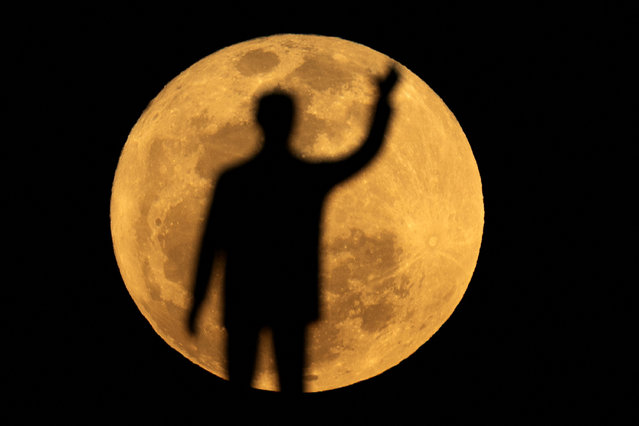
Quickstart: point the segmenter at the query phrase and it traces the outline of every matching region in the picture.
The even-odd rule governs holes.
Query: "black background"
[[[636,54],[636,15],[619,7],[559,9],[548,6],[489,7],[402,5],[391,2],[358,6],[343,4],[184,7],[170,4],[114,10],[106,6],[9,10],[5,17],[6,125],[11,129],[3,146],[4,200],[9,267],[3,300],[5,366],[1,379],[12,395],[3,401],[3,416],[24,423],[183,423],[226,424],[240,418],[256,423],[326,424],[559,423],[632,423],[638,419],[631,403],[637,399],[637,371],[631,348],[636,335],[634,281],[625,270],[633,262],[632,198],[636,140],[631,60]],[[281,401],[278,394],[256,391],[244,402],[230,395],[227,383],[194,365],[164,343],[138,311],[122,282],[113,253],[109,225],[110,190],[119,155],[129,132],[148,102],[175,76],[201,58],[221,48],[251,38],[286,32],[331,35],[362,43],[399,61],[421,77],[453,111],[468,137],[482,176],[486,212],[483,242],[475,274],[460,305],[438,333],[403,363],[376,377],[343,389],[307,395],[293,407]]]

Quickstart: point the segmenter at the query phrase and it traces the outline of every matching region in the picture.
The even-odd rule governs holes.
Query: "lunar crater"
[[[371,333],[380,331],[389,326],[392,321],[395,317],[395,310],[392,304],[386,302],[382,301],[366,306],[365,307],[361,316],[362,320],[361,328],[365,331]]]
[[[325,54],[318,54],[314,53],[313,55],[307,55],[302,65],[297,68],[289,77],[299,80],[302,84],[308,86],[313,92],[318,91],[325,91],[331,89],[335,89],[339,90],[344,86],[348,86],[356,77],[351,73],[347,69],[342,63],[336,61],[333,57]]]
[[[244,77],[250,77],[257,74],[266,73],[274,69],[280,62],[278,55],[272,52],[259,48],[258,48],[245,54],[237,61],[236,68]]]

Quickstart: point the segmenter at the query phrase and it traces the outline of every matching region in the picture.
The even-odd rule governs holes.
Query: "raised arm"
[[[382,146],[388,123],[392,113],[388,98],[390,93],[398,80],[398,73],[393,65],[385,77],[377,81],[379,97],[373,112],[373,119],[369,132],[362,145],[354,154],[340,161],[330,163],[330,169],[334,179],[338,182],[347,178],[365,167],[377,154]]]

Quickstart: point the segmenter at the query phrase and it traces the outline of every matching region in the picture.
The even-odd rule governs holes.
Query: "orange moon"
[[[313,392],[343,387],[376,376],[407,358],[429,339],[451,315],[467,289],[477,262],[483,230],[484,210],[480,176],[471,148],[456,118],[439,97],[415,74],[385,55],[360,44],[333,37],[285,34],[255,39],[230,46],[200,60],[169,82],[142,114],[132,130],[121,153],[113,184],[110,212],[114,250],[124,283],[140,311],[164,340],[191,361],[226,380],[225,335],[221,314],[221,276],[215,274],[199,317],[199,333],[193,338],[186,329],[199,244],[211,194],[221,172],[259,152],[262,132],[254,120],[255,104],[261,94],[278,87],[293,95],[298,111],[291,145],[295,155],[309,162],[342,158],[355,150],[365,137],[377,97],[375,78],[383,76],[394,63],[401,77],[391,96],[393,114],[381,152],[362,172],[334,188],[324,205],[321,244],[321,318],[308,329],[307,365],[304,381],[306,391]],[[277,375],[270,339],[261,338],[254,388],[277,391]]]

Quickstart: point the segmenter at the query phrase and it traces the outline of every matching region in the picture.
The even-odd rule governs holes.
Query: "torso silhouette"
[[[224,300],[226,325],[254,321],[264,324],[280,321],[312,321],[318,317],[318,279],[319,265],[318,254],[321,213],[324,198],[335,182],[318,167],[300,161],[291,156],[281,158],[277,161],[258,155],[256,158],[223,174],[220,178],[215,191],[210,219],[220,224],[214,238],[218,247],[226,252]]]

